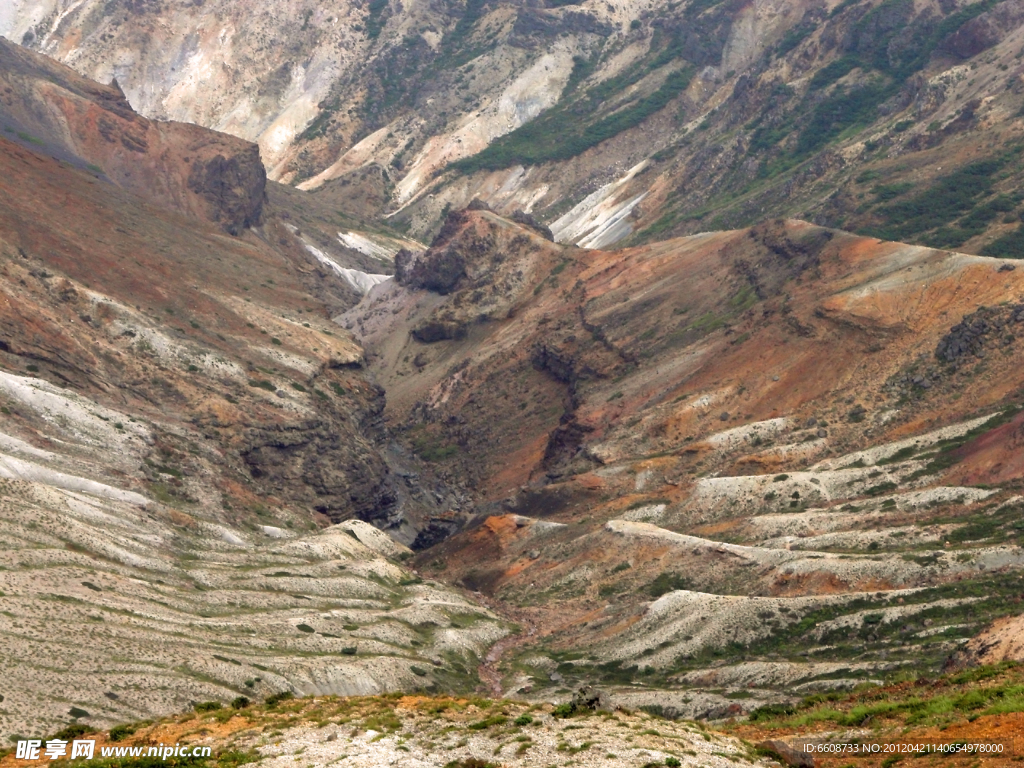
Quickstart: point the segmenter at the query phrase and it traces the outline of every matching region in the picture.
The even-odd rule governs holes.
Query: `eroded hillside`
[[[157,124],[133,114],[115,89],[84,82],[71,71],[0,41],[0,528],[1,733],[49,733],[73,720],[99,726],[181,710],[195,700],[291,692],[350,694],[474,685],[477,660],[506,630],[504,620],[439,582],[422,582],[403,565],[412,552],[359,518],[404,529],[408,541],[443,505],[408,480],[420,467],[417,459],[393,445],[381,420],[384,393],[366,373],[364,349],[327,316],[355,303],[362,293],[338,269],[366,276],[358,267],[385,259],[329,243],[346,220],[281,193],[237,182],[265,177],[254,146],[195,127]],[[222,190],[216,201],[248,201],[259,217],[227,221],[201,190]],[[395,235],[378,226],[356,243],[393,243]],[[191,181],[202,167],[200,193]]]
[[[253,7],[235,0],[69,4],[18,0],[0,9],[0,34],[56,57],[97,81],[117,80],[133,105],[149,117],[197,122],[259,143],[271,177],[305,189],[358,190],[366,211],[385,215],[415,238],[430,240],[447,212],[480,197],[505,215],[522,208],[550,225],[558,241],[592,247],[655,241],[674,235],[752,225],[768,217],[791,217],[892,239],[997,256],[1022,257],[1019,147],[1024,99],[1021,12],[1014,0],[805,2],[801,0],[547,3],[485,2],[442,4],[292,0]]]
[[[617,703],[677,716],[722,717],[794,696],[938,668],[990,619],[1020,612],[1023,275],[1012,261],[869,237],[790,218],[602,251],[557,242],[609,245],[655,214],[639,190],[649,168],[688,180],[726,222],[739,209],[715,195],[737,179],[726,163],[693,174],[685,159],[749,130],[764,137],[746,168],[766,203],[747,211],[755,218],[814,199],[846,212],[834,186],[862,161],[828,165],[820,186],[785,185],[840,146],[854,146],[914,78],[940,66],[969,23],[996,25],[974,56],[1008,55],[1013,38],[981,10],[839,5],[784,51],[744,58],[744,75],[713,72],[746,7],[681,5],[679,27],[665,22],[644,48],[619,56],[620,80],[576,57],[571,72],[542,57],[543,78],[564,76],[569,100],[534,112],[506,101],[529,130],[458,156],[420,136],[446,163],[399,181],[370,149],[312,192],[270,184],[253,145],[199,129],[136,115],[118,85],[99,86],[40,56],[0,40],[0,291],[4,569],[0,574],[10,694],[3,692],[3,730],[46,730],[71,718],[101,724],[178,710],[196,699],[282,692],[342,694],[487,687],[494,693],[558,701],[584,681],[607,685]],[[856,185],[877,181],[903,149],[919,152],[921,188],[887,176],[850,224],[941,246],[1012,217],[1021,153],[1011,118],[938,133],[935,144],[877,144],[893,156],[855,177]],[[621,208],[600,190],[566,220],[543,214],[545,194],[567,209],[594,184],[595,166],[573,166],[615,148],[649,153],[673,131],[658,123],[673,109],[695,113],[719,103],[672,153],[652,156],[609,187],[640,205]],[[745,75],[753,95],[817,44],[802,90],[775,94],[776,123],[735,121]],[[551,31],[520,21],[559,19],[596,46],[603,34],[572,6],[508,15],[505,33],[536,41]],[[525,140],[560,183],[520,196],[536,172],[500,165]],[[410,97],[379,107],[380,130],[430,159],[386,122],[415,101]],[[395,220],[415,236],[438,230],[429,249],[376,217],[408,201]],[[501,7],[452,21],[474,40]],[[113,9],[79,4],[38,45],[56,45],[65,19]],[[892,31],[932,19],[933,31],[909,41]],[[508,217],[480,203],[445,212],[482,190]],[[125,35],[157,6],[117,17]],[[397,13],[369,40],[384,54]],[[296,153],[333,141],[327,124]],[[848,122],[853,95],[878,97]],[[649,28],[627,15],[615,22],[639,37]],[[647,233],[702,228],[679,218]],[[57,621],[85,628],[74,638],[48,630]],[[1016,77],[1007,61],[992,59],[999,78]],[[413,88],[422,74],[418,60],[401,82]],[[808,125],[828,141],[803,147]],[[592,229],[587,210],[611,212]],[[839,65],[813,70],[841,50]]]
[[[796,221],[771,221],[752,229],[713,233],[612,252],[579,250],[553,244],[538,230],[479,209],[452,214],[428,252],[400,262],[395,281],[375,288],[359,306],[338,319],[367,346],[372,369],[389,393],[386,415],[411,449],[476,495],[473,520],[436,521],[415,546],[430,544],[469,522],[469,528],[420,554],[423,573],[454,580],[500,600],[529,631],[509,647],[500,690],[541,695],[596,678],[617,686],[624,702],[667,705],[684,714],[710,716],[797,691],[839,687],[906,669],[937,666],[991,617],[1019,611],[1021,568],[1018,447],[1021,418],[1021,278],[1010,262],[869,239]]]

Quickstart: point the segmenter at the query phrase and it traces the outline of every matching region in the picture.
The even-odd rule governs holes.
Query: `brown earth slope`
[[[524,207],[551,225],[559,241],[595,247],[754,224],[766,217],[792,217],[906,241],[998,255],[1024,255],[1020,163],[1006,164],[1002,155],[1021,140],[1023,14],[1017,0],[709,0],[563,3],[511,0],[414,6],[346,0],[292,0],[255,7],[239,0],[123,4],[84,0],[66,8],[55,2],[7,4],[0,13],[0,34],[59,59],[103,83],[116,77],[140,113],[218,128],[259,143],[272,178],[310,189],[363,190],[362,211],[390,214],[416,238],[430,239],[448,211],[479,197],[504,214]],[[976,163],[1000,165],[976,175]],[[967,169],[975,184],[956,177]]]
[[[463,506],[471,528],[425,551],[420,566],[519,607],[539,627],[539,643],[527,643],[505,670],[511,690],[544,689],[591,675],[625,687],[622,695],[644,701],[639,685],[763,689],[842,685],[914,664],[936,665],[988,616],[1011,612],[1019,602],[1019,475],[1012,460],[1022,385],[1019,335],[1023,279],[1009,262],[859,237],[794,221],[771,221],[749,230],[712,233],[612,253],[555,246],[538,232],[482,209],[451,214],[430,251],[400,262],[396,282],[379,287],[339,321],[358,335],[389,398],[386,414],[412,448],[476,501]],[[462,524],[457,517],[423,532],[416,546],[432,545]],[[728,701],[691,700],[691,715],[725,711]],[[1001,461],[1002,471],[980,486],[974,472]],[[711,678],[701,676],[713,661],[731,665]]]
[[[119,186],[162,205],[218,223],[233,235],[262,221],[266,176],[256,145],[189,124],[153,122],[135,113],[115,82],[105,87],[78,75],[70,69],[0,38],[0,88],[5,131],[33,144],[46,143],[60,148]]]
[[[423,584],[399,564],[412,553],[356,517],[402,529],[409,541],[439,503],[408,480],[421,470],[417,460],[392,445],[382,420],[384,394],[366,373],[364,349],[327,317],[356,300],[348,283],[309,251],[297,225],[329,231],[337,221],[287,202],[253,220],[224,207],[209,207],[190,182],[199,166],[227,197],[262,206],[262,187],[251,197],[232,169],[262,182],[263,168],[250,145],[197,128],[159,125],[134,116],[109,88],[86,83],[68,70],[0,43],[0,397],[0,734],[50,733],[74,719],[98,727],[181,710],[194,701],[281,692],[350,694],[472,685],[474,660],[505,632],[498,617],[438,583]],[[138,128],[145,142],[129,147],[121,139]],[[114,120],[113,143],[103,134],[106,119]]]

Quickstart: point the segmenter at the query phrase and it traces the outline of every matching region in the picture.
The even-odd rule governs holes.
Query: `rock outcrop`
[[[981,308],[967,315],[940,340],[935,351],[935,357],[943,362],[954,364],[961,358],[968,355],[983,357],[987,350],[997,349],[1014,343],[1018,334],[1024,331],[1024,304],[1008,304],[1003,306]]]
[[[262,223],[263,205],[265,196],[266,174],[259,156],[257,145],[250,145],[226,157],[219,153],[207,160],[193,159],[187,182],[189,190],[197,194],[206,202],[208,215],[211,220],[223,225],[230,234],[238,235],[242,230]],[[185,151],[198,153],[201,147],[192,145]]]
[[[1009,616],[995,621],[950,656],[945,665],[947,670],[959,670],[982,665],[1024,661],[1024,616]]]
[[[513,2],[403,6],[342,0],[294,0],[287,6],[220,0],[175,3],[137,2],[130,13],[108,0],[79,0],[73,4],[8,2],[0,13],[0,33],[106,83],[115,76],[134,107],[147,117],[214,127],[258,144],[272,179],[345,199],[370,215],[390,214],[416,238],[429,239],[448,213],[477,199],[504,216],[524,211],[562,241],[589,247],[607,247],[630,236],[649,242],[670,235],[751,226],[768,217],[796,217],[898,240],[1024,255],[1019,225],[1021,169],[1006,169],[989,190],[978,187],[930,221],[908,213],[926,208],[949,174],[984,159],[997,160],[1014,145],[1024,89],[1013,49],[1023,13],[1017,0],[979,4],[924,0],[911,4],[853,0],[829,9],[805,2],[661,2],[653,5],[590,3],[543,7]],[[138,148],[147,137],[128,131],[123,146]],[[245,215],[232,218],[228,227],[244,226]],[[890,163],[898,156],[913,156],[912,163]]]
[[[9,137],[19,138],[28,145],[78,163],[125,190],[164,206],[217,224],[233,235],[262,223],[266,189],[266,173],[255,144],[193,125],[151,121],[134,112],[116,82],[107,87],[87,80],[69,68],[0,38],[0,102]]]

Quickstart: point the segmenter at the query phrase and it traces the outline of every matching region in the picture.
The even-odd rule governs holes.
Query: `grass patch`
[[[636,126],[665,107],[688,87],[694,74],[693,67],[686,66],[669,74],[657,90],[603,117],[596,116],[608,98],[642,78],[645,74],[670,62],[675,52],[670,45],[650,58],[578,96],[566,98],[534,120],[496,140],[480,153],[454,163],[451,168],[466,174],[482,170],[499,170],[519,164],[532,165],[568,160],[605,141]],[[574,78],[577,82],[585,76],[589,62],[577,58]]]

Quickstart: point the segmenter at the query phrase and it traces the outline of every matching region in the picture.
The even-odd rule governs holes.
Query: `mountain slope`
[[[431,238],[447,211],[479,197],[504,214],[523,208],[549,223],[559,240],[602,248],[630,236],[637,242],[710,229],[751,225],[766,217],[789,216],[923,244],[1019,257],[1020,167],[1017,157],[1022,99],[1020,11],[1012,0],[965,3],[855,2],[732,2],[548,4],[488,3],[413,5],[288,2],[261,7],[255,14],[234,0],[125,6],[89,0],[66,8],[52,3],[14,3],[0,15],[0,32],[59,58],[97,80],[118,79],[133,104],[148,115],[196,122],[258,141],[273,178],[308,189],[376,177],[379,208],[417,239]],[[921,215],[927,201],[944,199],[931,217]]]
[[[333,269],[319,272],[304,240],[338,220],[264,199],[261,184],[248,199],[236,180],[264,178],[254,146],[197,127],[154,124],[131,113],[113,89],[84,83],[73,72],[0,41],[0,394],[0,632],[4,653],[0,733],[49,733],[75,719],[98,726],[175,712],[199,700],[281,692],[354,694],[441,686],[450,690],[474,685],[476,659],[506,631],[499,617],[442,584],[421,582],[401,564],[411,552],[357,517],[403,529],[408,540],[440,505],[408,481],[420,464],[393,444],[381,420],[383,393],[366,373],[364,350],[327,316],[354,303],[358,295]],[[188,180],[201,162],[205,180],[262,210],[259,222],[236,219],[237,236],[226,233],[223,211],[189,192]],[[108,142],[107,119],[115,131],[144,131],[145,143],[109,154],[106,169],[91,165]]]
[[[71,670],[38,663],[40,616],[90,621],[90,643],[75,648],[73,664],[168,686],[157,712],[180,707],[193,695],[229,697],[251,689],[350,692],[476,686],[534,698],[563,698],[577,683],[601,681],[626,705],[719,718],[796,695],[936,668],[988,620],[1019,611],[1021,568],[1022,278],[1011,261],[883,240],[791,219],[603,251],[557,244],[552,235],[605,246],[634,227],[602,192],[551,228],[525,212],[502,216],[479,202],[445,215],[428,250],[373,218],[404,193],[415,202],[391,220],[459,199],[399,185],[371,162],[326,181],[316,192],[234,183],[263,177],[251,145],[211,136],[217,154],[196,160],[234,200],[259,201],[260,215],[227,225],[218,210],[138,181],[127,164],[98,167],[95,154],[145,128],[137,166],[177,191],[193,177],[193,148],[160,155],[161,142],[203,130],[163,126],[132,115],[114,87],[91,86],[66,69],[6,44],[0,152],[3,322],[5,513],[10,532],[4,625],[45,721],[25,722],[25,698],[4,713],[4,728],[41,727],[86,711],[108,724],[144,707],[82,687],[73,705],[31,685]],[[732,39],[734,8],[683,6],[681,19],[614,84],[637,99],[618,110],[577,59],[565,80],[578,120],[556,106],[529,125],[573,128],[530,146],[581,195],[596,178],[570,168],[611,148],[651,152],[637,137],[715,73],[689,69]],[[788,111],[758,149],[772,205],[788,204],[777,190],[862,129],[827,112],[851,94],[881,93],[924,69],[970,21],[966,16],[903,51],[891,25],[908,22],[907,7],[849,5],[829,16],[851,59],[770,106]],[[1016,209],[1010,192],[1021,157],[1016,145],[972,147],[953,130],[947,144],[920,150],[967,160],[920,193],[888,180],[859,214],[872,226],[929,240],[986,227]],[[526,171],[492,170],[500,141],[437,178],[499,181],[492,196],[513,207]],[[548,34],[521,19],[560,19],[598,37],[571,8],[509,16],[507,36]],[[637,197],[645,166],[624,164],[612,191]],[[726,101],[696,139],[721,146]],[[804,128],[828,113],[825,145],[803,146]],[[710,163],[703,188],[730,181],[728,167]],[[156,648],[141,667],[110,660]],[[417,551],[415,555],[352,517],[373,523]],[[435,230],[432,214],[410,229],[416,234]],[[608,215],[595,231],[585,222],[598,208]],[[876,43],[856,42],[869,26]]]
[[[537,231],[478,208],[450,215],[429,251],[399,265],[395,282],[375,288],[359,306],[338,318],[367,346],[372,370],[391,395],[385,414],[409,447],[476,494],[463,519],[435,520],[416,542],[423,571],[488,594],[531,630],[508,648],[502,690],[540,696],[594,678],[612,684],[629,705],[658,703],[688,716],[717,716],[792,692],[844,686],[906,668],[933,668],[990,618],[1019,610],[1021,477],[1017,460],[1022,384],[1018,362],[1021,278],[1008,262],[859,237],[795,221],[771,221],[749,230],[711,233],[617,251],[586,251],[555,245]],[[721,691],[746,690],[738,705]]]

